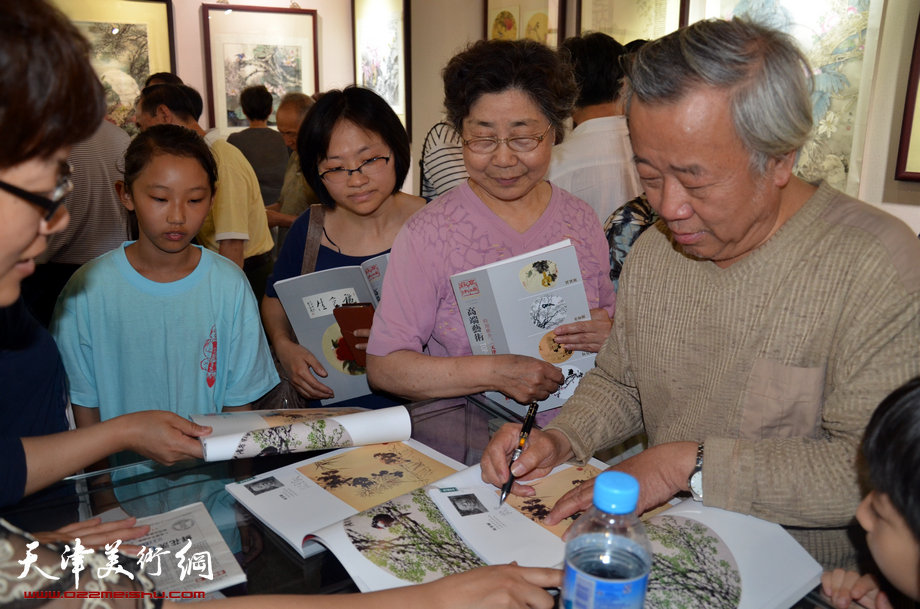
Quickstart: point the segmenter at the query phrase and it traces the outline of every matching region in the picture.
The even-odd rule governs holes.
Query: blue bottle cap
[[[596,508],[605,512],[615,514],[625,514],[632,513],[636,509],[639,493],[639,482],[629,474],[617,471],[606,471],[598,475],[595,481],[593,499],[593,503]]]

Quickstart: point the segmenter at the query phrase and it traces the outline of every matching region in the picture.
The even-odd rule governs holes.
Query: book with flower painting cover
[[[211,427],[213,432],[201,438],[205,462],[302,452],[326,450],[355,446],[407,440],[411,433],[411,419],[404,405],[375,410],[353,407],[328,407],[297,409],[246,411],[206,414],[194,414],[190,417],[195,423]]]
[[[384,274],[388,263],[389,253],[369,259],[360,265],[327,269],[275,282],[274,286],[299,344],[306,348],[322,363],[329,375],[320,381],[334,391],[334,397],[320,400],[323,406],[349,399],[370,394],[365,367],[361,365],[343,336],[334,314],[335,307],[364,303],[379,304]]]
[[[482,483],[479,465],[468,468],[428,486],[351,516],[317,531],[312,537],[335,554],[362,592],[427,582],[483,565],[517,563],[524,566],[561,567],[564,561],[564,544],[561,537],[573,520],[569,519],[549,528],[541,520],[563,494],[607,467],[594,459],[585,467],[562,465],[545,478],[532,482],[537,494],[527,498],[512,496],[500,507],[497,488]],[[792,606],[820,581],[821,567],[781,526],[750,516],[709,507],[687,498],[644,519],[654,554],[645,607],[653,609],[676,607],[707,609],[784,609]]]
[[[595,354],[582,351],[570,351],[554,341],[554,329],[561,325],[590,319],[590,311],[574,245],[568,239],[546,247],[452,275],[450,279],[467,335],[474,355],[514,354],[529,356],[549,362],[563,370],[564,383],[552,394],[539,403],[539,412],[561,406],[572,394],[581,378],[594,366]],[[490,391],[484,394],[504,408],[522,417],[529,408],[498,392]]]

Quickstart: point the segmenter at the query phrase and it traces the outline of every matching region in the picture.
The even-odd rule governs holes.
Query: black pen
[[[510,491],[515,479],[514,475],[510,473],[510,467],[520,456],[522,452],[529,434],[533,426],[537,412],[538,406],[537,402],[532,402],[526,415],[520,434],[518,445],[512,455],[509,465],[509,478],[503,486],[501,490],[500,505],[502,505]]]

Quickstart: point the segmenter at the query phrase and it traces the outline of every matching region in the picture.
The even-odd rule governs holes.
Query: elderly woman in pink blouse
[[[462,137],[464,161],[470,179],[441,196],[411,217],[395,239],[383,289],[383,299],[375,317],[368,348],[368,375],[374,387],[412,399],[460,396],[492,389],[522,403],[546,399],[564,380],[559,368],[536,358],[514,355],[473,355],[450,283],[450,275],[569,239],[575,245],[592,319],[558,327],[554,341],[571,350],[598,351],[609,332],[616,294],[610,281],[607,243],[595,213],[586,203],[546,181],[553,143],[562,137],[562,123],[571,109],[577,89],[570,70],[549,48],[531,41],[479,41],[452,58],[443,72],[448,119]]]

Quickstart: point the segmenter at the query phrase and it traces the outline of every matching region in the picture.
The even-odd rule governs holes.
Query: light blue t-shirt
[[[84,265],[69,281],[58,300],[52,328],[68,374],[71,401],[77,405],[99,408],[101,420],[143,410],[168,410],[185,417],[191,414],[217,413],[224,407],[246,405],[265,394],[279,382],[259,316],[258,307],[244,274],[228,259],[200,247],[201,259],[194,271],[181,280],[162,284],[145,278],[130,265],[124,252],[126,244]]]
[[[71,403],[100,409],[100,420],[143,410],[169,410],[184,417],[196,413],[217,413],[224,407],[245,405],[264,395],[279,382],[259,316],[258,307],[246,277],[237,266],[225,258],[201,247],[201,258],[193,273],[175,282],[157,283],[142,276],[130,265],[124,251],[126,244],[84,265],[72,277],[59,297],[51,328],[62,356],[69,381]],[[139,516],[156,514],[200,500],[204,502],[233,551],[240,547],[231,500],[223,488],[230,479],[227,464],[217,463],[163,476],[156,466],[134,466],[115,473],[116,495],[128,513]],[[134,460],[128,455],[115,455],[116,464]]]

